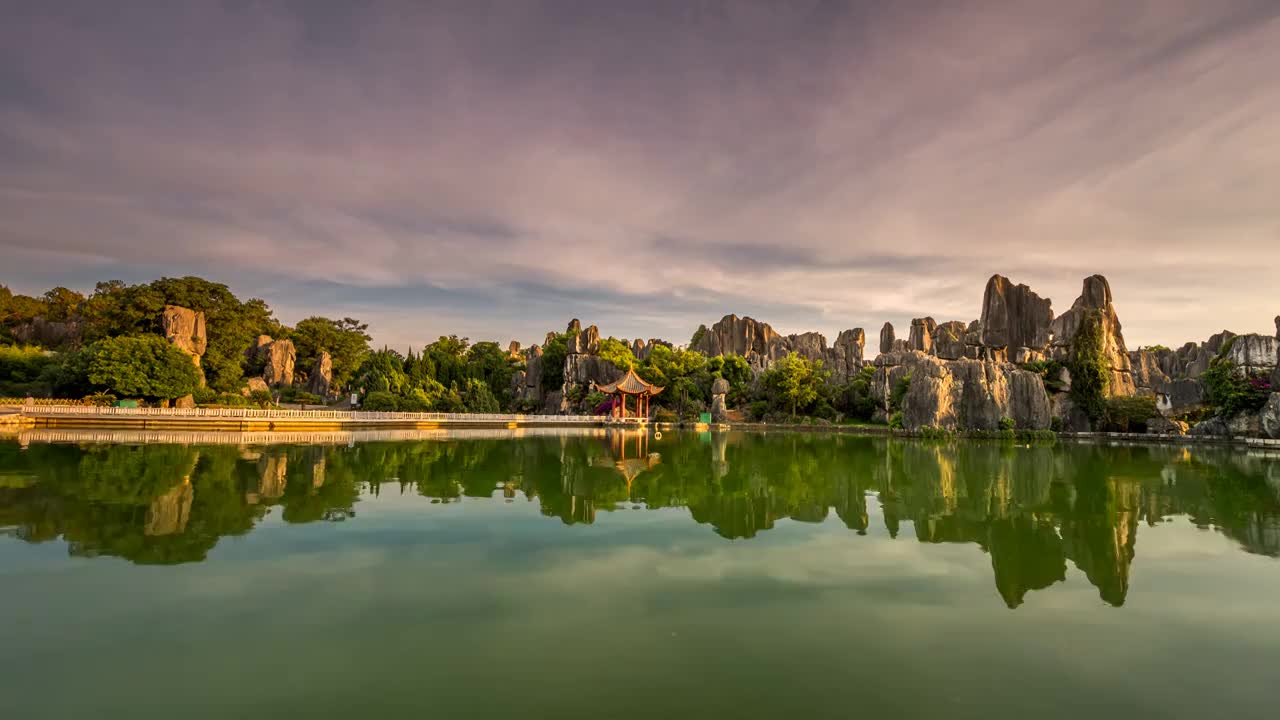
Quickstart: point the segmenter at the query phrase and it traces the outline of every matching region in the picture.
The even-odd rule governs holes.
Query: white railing
[[[382,412],[331,410],[313,410],[234,408],[153,408],[32,405],[22,407],[22,414],[27,416],[134,417],[235,419],[248,420],[286,420],[404,421],[468,423],[517,423],[595,424],[607,421],[603,416],[498,414]]]

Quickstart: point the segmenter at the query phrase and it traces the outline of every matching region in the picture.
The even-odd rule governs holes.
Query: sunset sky
[[[785,333],[899,325],[916,316],[968,321],[978,317],[984,282],[996,271],[1031,286],[1063,312],[1095,271],[1109,277],[1129,345],[1200,340],[1221,329],[1271,333],[1280,300],[1280,7],[1276,0],[777,2],[558,2],[461,0],[457,2],[9,2],[0,23],[0,283],[31,294],[59,284],[89,291],[95,281],[195,274],[226,283],[243,296],[264,297],[288,323],[310,314],[355,315],[371,324],[376,342],[417,346],[443,333],[529,343],[575,316],[611,335],[687,341],[694,328],[731,312],[756,316]]]

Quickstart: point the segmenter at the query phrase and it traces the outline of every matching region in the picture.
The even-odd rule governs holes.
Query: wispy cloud
[[[978,315],[983,282],[992,271],[1008,274],[1068,307],[1084,274],[1109,274],[1131,343],[1185,341],[1228,326],[1241,331],[1269,329],[1279,280],[1280,93],[1271,79],[1280,61],[1280,7],[1269,1],[1156,0],[1130,3],[904,3],[887,10],[879,3],[376,3],[353,12],[310,2],[245,6],[217,3],[52,3],[21,6],[0,30],[0,245],[6,259],[2,281],[20,287],[63,277],[199,272],[266,298],[287,313],[335,312],[352,298],[384,341],[407,345],[446,332],[530,341],[575,315],[616,335],[665,335],[677,340],[726,312],[751,313],[788,332],[900,323],[915,315],[968,320]]]

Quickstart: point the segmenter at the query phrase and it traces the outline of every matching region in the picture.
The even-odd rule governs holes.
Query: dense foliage
[[[1104,419],[1107,412],[1107,401],[1110,390],[1110,372],[1105,353],[1101,311],[1090,310],[1083,316],[1072,346],[1072,356],[1068,366],[1071,374],[1071,397],[1078,407],[1095,423]]]
[[[160,337],[153,335],[106,338],[87,348],[87,377],[91,384],[111,392],[118,396],[168,400],[192,394],[199,386],[199,374],[190,357]]]
[[[368,351],[368,343],[371,338],[367,331],[368,325],[349,317],[338,320],[321,317],[310,317],[298,322],[288,335],[295,345],[297,355],[296,359],[297,367],[309,373],[322,352],[329,352],[332,365],[332,385],[335,390],[342,390],[346,387],[352,375],[363,361]]]
[[[1211,361],[1209,367],[1201,376],[1200,380],[1204,385],[1208,402],[1214,413],[1228,419],[1242,412],[1256,411],[1265,405],[1272,390],[1268,377],[1252,377],[1225,357],[1227,347],[1220,356]]]

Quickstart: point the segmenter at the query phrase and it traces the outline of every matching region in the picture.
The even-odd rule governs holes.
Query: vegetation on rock
[[[1080,327],[1074,339],[1069,367],[1071,375],[1071,397],[1093,423],[1105,418],[1110,387],[1110,370],[1105,351],[1101,311],[1089,308],[1082,318]]]

